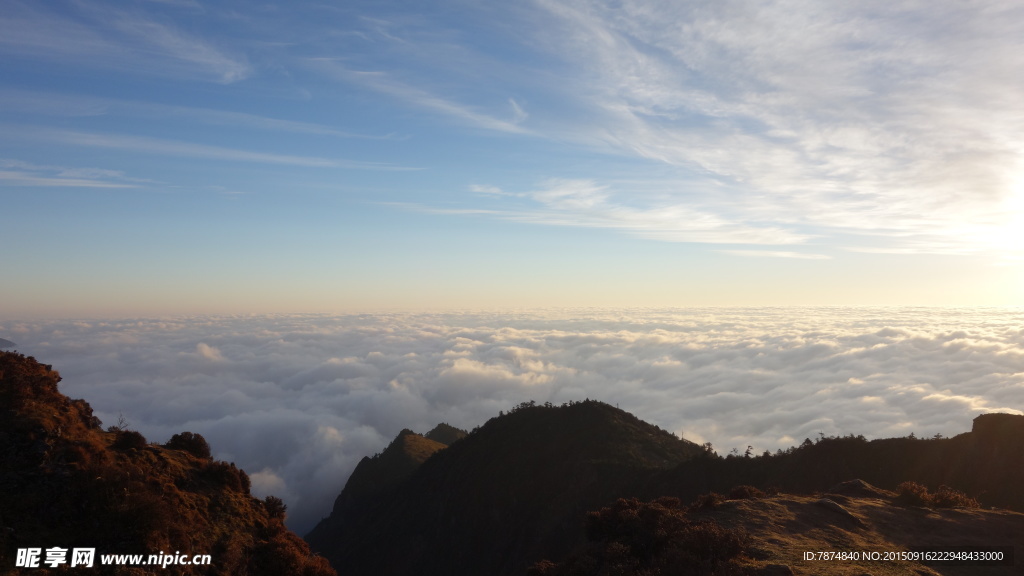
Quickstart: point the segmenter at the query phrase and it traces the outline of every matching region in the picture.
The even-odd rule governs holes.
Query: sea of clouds
[[[252,475],[254,495],[280,495],[289,506],[289,525],[302,535],[328,512],[358,459],[381,451],[403,427],[423,433],[442,421],[468,430],[525,400],[556,403],[587,398],[602,400],[696,442],[710,441],[720,454],[751,445],[757,453],[800,443],[806,437],[854,433],[870,437],[953,435],[969,430],[974,416],[993,411],[1020,413],[1024,405],[1024,308],[844,308],[705,309],[548,311],[521,313],[236,316],[86,321],[0,321],[0,336],[17,342],[17,350],[52,365],[63,374],[62,392],[90,402],[106,426],[123,419],[154,443],[186,429],[206,436],[217,458],[234,462]]]

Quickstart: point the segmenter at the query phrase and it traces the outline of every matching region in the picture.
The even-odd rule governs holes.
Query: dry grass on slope
[[[763,499],[728,500],[712,510],[695,511],[695,516],[714,520],[727,528],[743,528],[750,537],[741,562],[749,573],[836,576],[904,576],[942,575],[947,576],[996,576],[1024,573],[1019,558],[1016,566],[928,566],[908,561],[805,560],[806,552],[900,552],[918,546],[1015,546],[1018,552],[1024,551],[1024,514],[1009,511],[962,508],[944,509],[902,506],[897,503],[895,494],[872,488],[875,494],[828,493],[811,496],[780,495]]]
[[[181,433],[164,445],[150,443],[138,432],[115,426],[104,431],[86,401],[69,399],[58,391],[59,373],[30,357],[0,351],[0,575],[22,573],[14,564],[19,548],[95,548],[97,555],[178,553],[190,556],[210,554],[213,565],[174,566],[175,575],[328,576],[335,574],[323,558],[312,555],[307,544],[283,525],[284,508],[251,496],[248,476],[233,464],[211,459],[205,440],[197,434]],[[102,574],[155,573],[147,569],[118,566],[97,567],[87,572]],[[55,570],[44,568],[31,570],[40,574],[80,571],[66,566]]]

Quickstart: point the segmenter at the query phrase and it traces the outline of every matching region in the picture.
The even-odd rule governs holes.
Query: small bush
[[[209,461],[201,470],[201,476],[208,480],[221,485],[232,491],[248,493],[250,479],[244,471],[238,469],[233,463],[229,464],[221,461]]]
[[[706,565],[715,566],[740,554],[747,539],[746,535],[743,531],[726,528],[714,522],[708,521],[702,521],[688,525],[677,538],[676,545],[694,558]]]
[[[642,502],[634,498],[617,500],[612,506],[587,514],[586,524],[587,546],[560,563],[542,561],[532,566],[528,573],[534,576],[605,576],[609,575],[636,576],[644,575],[701,576],[738,574],[738,567],[733,561],[743,550],[748,539],[745,532],[724,527],[710,520],[690,520],[676,498],[663,498],[650,502]],[[723,497],[712,493],[711,499]]]
[[[287,505],[280,498],[270,495],[269,495],[263,500],[263,504],[270,518],[284,520],[286,516]]]
[[[980,507],[980,503],[975,499],[968,496],[964,493],[942,484],[935,493],[929,493],[926,486],[912,481],[902,482],[898,487],[897,503],[906,506],[929,506],[941,508],[952,508],[957,507],[976,508]]]
[[[141,449],[147,447],[147,440],[141,433],[131,430],[121,430],[116,432],[116,436],[113,447],[120,450],[137,449]]]
[[[910,506],[927,506],[929,502],[929,496],[927,487],[916,482],[907,481],[898,485],[897,489],[898,495],[895,501],[901,505]]]
[[[743,499],[759,499],[765,497],[765,493],[755,487],[748,485],[740,485],[731,489],[728,495],[728,499],[732,500]]]
[[[935,507],[944,508],[964,507],[965,508],[979,508],[980,504],[977,500],[968,496],[964,493],[944,485],[940,485],[937,491],[931,495],[931,502]]]
[[[727,499],[724,496],[715,492],[711,492],[699,496],[691,506],[691,509],[698,510],[714,510]]]
[[[170,440],[164,445],[166,448],[184,451],[198,458],[207,459],[211,458],[211,450],[209,445],[203,436],[197,433],[186,431],[172,436]]]

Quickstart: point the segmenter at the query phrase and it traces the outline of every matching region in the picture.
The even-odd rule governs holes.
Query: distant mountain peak
[[[16,346],[17,345],[13,342],[2,338],[0,338],[0,349],[12,348]]]
[[[446,423],[440,423],[423,436],[429,439],[442,444],[449,446],[456,441],[467,436],[468,432],[452,426]]]

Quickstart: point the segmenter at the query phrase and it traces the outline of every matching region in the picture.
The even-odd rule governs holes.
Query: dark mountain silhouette
[[[450,445],[456,441],[467,436],[467,432],[463,430],[453,427],[445,423],[440,423],[433,429],[424,436],[428,439],[438,442],[446,446]]]
[[[365,508],[340,498],[333,513],[306,538],[314,548],[347,573],[370,574],[522,574],[530,561],[568,550],[579,541],[579,521],[584,512],[624,493],[638,472],[669,468],[705,452],[702,448],[644,422],[623,411],[598,402],[586,401],[560,407],[523,405],[503,416],[495,418],[448,448],[435,453],[401,483],[377,495]]]
[[[0,338],[0,350],[8,348],[12,348],[16,346],[17,345],[13,342],[2,338]]]
[[[335,503],[335,510],[341,511],[348,510],[349,506],[360,506],[364,508],[378,495],[388,493],[411,474],[434,453],[445,448],[445,444],[426,438],[405,428],[383,452],[372,457],[364,457],[357,465]]]
[[[868,441],[862,436],[819,438],[816,442],[806,439],[802,446],[777,455],[751,458],[711,458],[696,460],[652,478],[639,495],[647,498],[669,493],[687,496],[713,491],[723,492],[738,484],[778,487],[796,493],[820,491],[845,480],[857,478],[887,489],[895,489],[900,482],[911,480],[932,486],[947,485],[980,498],[983,504],[1024,512],[1024,441],[1024,416],[1005,414],[983,414],[974,419],[972,431],[952,438],[917,439],[912,437],[883,439]]]
[[[433,454],[467,435],[463,430],[441,423],[424,436],[404,428],[384,451],[371,457],[365,457],[359,462],[336,500],[330,517],[323,520],[306,538],[308,542],[315,542],[329,548],[335,535],[345,529],[338,519],[355,517],[370,512]]]
[[[741,484],[794,494],[817,494],[846,479],[861,478],[883,490],[895,490],[902,481],[914,480],[944,496],[962,491],[987,505],[1024,511],[1024,416],[989,414],[976,418],[973,431],[953,438],[867,440],[862,437],[822,438],[771,456],[721,458],[709,450],[677,438],[622,411],[599,402],[587,401],[560,406],[522,404],[510,413],[491,420],[447,449],[438,450],[400,481],[376,493],[372,499],[355,498],[336,510],[307,537],[313,549],[328,557],[339,572],[372,575],[520,575],[538,560],[563,558],[587,543],[583,524],[588,511],[597,511],[623,497],[652,501],[667,497],[686,503],[716,491],[739,498],[757,493],[757,488],[732,489]],[[894,511],[878,511],[879,516],[899,525],[902,507]],[[830,549],[837,543],[820,536],[802,542]],[[876,537],[877,542],[904,542],[887,532]],[[803,525],[799,519],[787,525],[797,532]],[[1020,522],[1017,515],[1006,522]]]
[[[15,559],[18,548],[96,548],[94,569],[63,568],[93,574],[162,574],[162,568],[98,566],[101,554],[157,554],[211,555],[210,566],[173,566],[174,574],[222,574],[324,576],[336,574],[323,558],[312,555],[307,544],[284,527],[285,505],[273,496],[261,501],[250,495],[248,476],[232,464],[211,459],[209,446],[200,435],[187,432],[175,435],[163,446],[148,443],[140,433],[114,426],[104,431],[85,400],[71,400],[58,391],[59,373],[31,358],[9,352],[0,352],[0,574],[16,574]],[[50,573],[42,563],[33,573]]]

